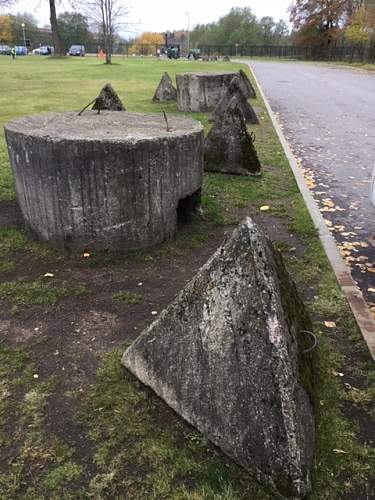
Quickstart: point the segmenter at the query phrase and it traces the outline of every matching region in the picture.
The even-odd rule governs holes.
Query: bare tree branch
[[[106,63],[111,65],[112,59],[114,37],[119,28],[125,24],[125,19],[129,11],[128,9],[121,0],[89,0],[86,4],[85,13],[89,19],[97,28],[101,33],[103,37],[105,54],[106,54]]]
[[[5,8],[10,7],[16,3],[16,0],[0,0],[0,9],[1,9]]]

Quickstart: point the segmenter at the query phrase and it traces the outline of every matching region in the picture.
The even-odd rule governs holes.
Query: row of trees
[[[191,32],[191,44],[201,46],[210,45],[234,45],[238,44],[243,45],[287,45],[290,41],[288,26],[285,21],[281,20],[277,22],[271,17],[264,17],[258,20],[250,8],[246,7],[244,8],[232,8],[228,14],[222,17],[217,22],[196,25]]]
[[[375,0],[293,0],[290,9],[290,19],[293,29],[290,34],[287,23],[282,20],[277,22],[271,17],[257,18],[250,8],[232,8],[230,12],[215,22],[207,24],[199,24],[191,31],[191,44],[200,46],[217,45],[262,45],[266,46],[279,45],[317,46],[324,50],[328,48],[334,42],[347,40],[349,43],[367,45],[375,42]]]
[[[323,50],[328,48],[335,41],[345,39],[354,44],[368,44],[375,41],[375,0],[294,0],[291,7],[290,14],[290,20],[294,26],[293,40],[297,45],[304,46],[320,46]]]
[[[40,45],[52,44],[52,33],[50,27],[39,28],[37,21],[31,14],[26,14],[8,15],[0,15],[0,43],[11,45],[23,45],[23,33],[22,24],[25,28],[26,38],[31,40],[32,47],[37,47]],[[100,42],[99,35],[90,31],[89,24],[87,17],[79,13],[71,12],[64,12],[58,16],[59,35],[65,52],[71,45],[79,43],[91,48],[96,46]]]

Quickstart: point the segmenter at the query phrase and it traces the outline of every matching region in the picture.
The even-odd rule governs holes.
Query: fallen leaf
[[[332,321],[325,321],[324,324],[327,328],[336,328],[336,323]]]

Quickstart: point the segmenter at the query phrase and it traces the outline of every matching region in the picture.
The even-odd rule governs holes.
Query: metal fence
[[[324,60],[375,63],[375,43],[369,46],[355,45],[333,45],[323,50],[322,48],[316,47],[280,46],[249,46],[245,45],[229,46],[220,46],[208,45],[199,47],[203,54],[222,56],[227,55],[231,57],[261,57],[284,58],[307,60]]]
[[[258,57],[285,58],[307,60],[318,60],[375,63],[375,44],[367,46],[342,44],[332,45],[324,50],[318,47],[278,46],[259,46],[241,45],[204,45],[198,46],[202,55],[223,57],[221,56],[240,57]],[[158,55],[164,51],[164,45],[145,44],[137,46],[131,44],[123,43],[115,47],[115,53],[123,55],[127,57],[136,56],[140,56],[149,57]],[[181,54],[183,56],[188,55],[183,50]]]

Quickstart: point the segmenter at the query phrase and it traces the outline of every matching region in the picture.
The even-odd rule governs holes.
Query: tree
[[[1,9],[12,6],[15,2],[15,0],[0,0],[0,9]]]
[[[263,37],[262,44],[265,45],[271,45],[273,42],[275,26],[276,26],[275,22],[273,18],[268,16],[267,16],[260,18],[260,25],[262,32],[262,39]]]
[[[22,24],[24,24],[24,29],[26,36],[26,38],[30,40],[33,46],[37,46],[41,43],[51,43],[51,33],[41,29],[38,26],[38,22],[31,14],[27,13],[19,13],[15,15],[9,15],[10,20],[12,29],[12,37],[14,45],[23,45],[23,29]]]
[[[364,45],[368,43],[375,38],[375,6],[370,6],[362,5],[357,11],[353,13],[348,26],[346,30],[346,36],[351,42]]]
[[[258,45],[262,43],[262,30],[260,24],[249,7],[241,8],[232,8],[228,14],[220,18],[217,22],[204,25],[198,25],[191,31],[191,41],[193,45],[234,45],[238,43],[241,45]]]
[[[117,30],[123,23],[128,10],[122,2],[121,0],[89,0],[87,3],[86,12],[88,17],[99,29],[99,31],[103,39],[106,58],[106,64],[111,64],[112,60],[114,37]]]
[[[50,20],[54,50],[55,55],[60,56],[65,55],[65,51],[60,37],[58,24],[56,10],[56,5],[55,0],[49,0],[50,12]]]
[[[157,45],[164,45],[165,41],[163,35],[159,33],[148,32],[144,32],[140,37],[136,38],[132,46],[129,50],[130,54],[149,55],[156,53],[155,49]]]
[[[288,44],[290,43],[290,39],[289,28],[287,24],[284,20],[279,20],[276,24],[274,28],[273,39],[273,43],[277,45],[281,45]]]
[[[78,44],[82,44],[88,47],[93,46],[94,40],[93,34],[89,31],[88,18],[80,13],[72,12],[64,12],[58,16],[59,31],[62,43],[66,51],[71,45]]]
[[[4,15],[0,17],[0,43],[5,44],[3,43],[7,44],[11,43],[13,38],[12,33],[12,26],[10,16]]]
[[[296,40],[300,45],[320,45],[322,49],[327,48],[334,39],[340,36],[342,26],[348,13],[349,0],[294,0],[290,10],[290,19],[297,33]]]

